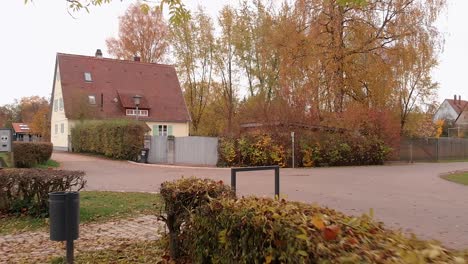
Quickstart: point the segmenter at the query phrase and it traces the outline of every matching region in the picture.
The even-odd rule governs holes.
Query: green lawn
[[[56,168],[60,167],[60,163],[54,160],[50,159],[47,162],[38,164],[34,167],[37,168]]]
[[[88,192],[80,192],[80,223],[99,222],[106,221],[112,219],[123,218],[141,214],[151,214],[159,212],[160,198],[158,194],[142,193],[114,192],[99,192],[92,191]],[[47,219],[43,219],[27,217],[0,216],[0,235],[40,229],[48,228]]]
[[[462,173],[457,173],[446,175],[443,176],[444,179],[457,183],[465,185],[468,185],[468,172],[460,172]]]

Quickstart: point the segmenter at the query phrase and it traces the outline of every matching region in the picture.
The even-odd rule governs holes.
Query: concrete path
[[[292,200],[304,201],[330,207],[349,214],[358,215],[369,212],[370,207],[374,209],[376,218],[392,228],[400,228],[407,232],[415,232],[420,238],[440,240],[446,247],[462,249],[468,248],[468,187],[443,180],[439,174],[457,170],[468,170],[468,163],[418,163],[408,165],[321,168],[307,169],[281,169],[281,194]],[[116,161],[76,154],[54,153],[53,158],[61,163],[64,169],[85,170],[88,183],[87,190],[137,191],[148,192],[158,192],[160,184],[165,181],[189,176],[204,177],[221,180],[228,184],[230,180],[230,170],[214,168],[191,168],[132,164],[126,161]],[[237,180],[238,194],[245,195],[273,196],[274,190],[273,171],[249,172],[240,173]]]
[[[113,221],[97,224],[86,224],[80,226],[80,235],[79,239],[75,241],[75,255],[82,251],[91,251],[111,248],[124,243],[132,243],[140,241],[157,240],[164,224],[158,220],[156,216],[146,215],[124,220]],[[65,249],[64,242],[54,242],[49,240],[49,232],[39,231],[37,232],[28,232],[11,235],[6,235],[0,236],[0,263],[48,263],[51,257],[65,256]]]

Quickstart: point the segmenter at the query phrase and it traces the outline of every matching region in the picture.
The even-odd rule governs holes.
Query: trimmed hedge
[[[221,138],[219,145],[219,160],[218,164],[221,166],[255,166],[278,165],[282,167],[285,167],[287,163],[287,157],[284,146],[279,143],[269,135],[263,134],[265,135],[245,136],[236,139],[234,138]]]
[[[22,168],[30,168],[40,163],[44,163],[48,161],[52,155],[53,147],[52,143],[46,142],[13,142],[13,150],[15,166]]]
[[[298,159],[299,157],[300,166],[305,167],[336,166],[372,165],[383,165],[388,158],[391,152],[391,148],[387,147],[384,142],[376,137],[371,136],[365,137],[358,137],[333,135],[328,137],[327,139],[321,143],[317,141],[314,143],[305,139],[300,139]]]
[[[346,166],[357,165],[381,165],[386,161],[391,153],[391,149],[381,140],[374,136],[360,136],[344,133],[342,134],[330,134],[317,136],[311,135],[298,135],[296,138],[295,155],[296,167]],[[219,155],[218,166],[253,166],[276,165],[283,167],[291,166],[291,140],[289,136],[275,136],[264,134],[262,135],[247,135],[237,138],[221,138],[218,151]]]
[[[111,158],[119,159],[136,160],[140,151],[143,146],[145,133],[149,131],[149,129],[145,123],[131,120],[95,120],[91,121],[85,121],[77,124],[71,131],[71,138],[73,151],[78,152],[101,154]]]
[[[86,181],[84,178],[84,172],[80,171],[50,170],[48,169],[0,169],[0,213],[11,214],[23,214],[35,216],[48,216],[48,193],[59,191],[78,191],[85,187]]]
[[[185,243],[185,236],[181,231],[181,227],[189,222],[190,216],[195,208],[205,205],[212,199],[223,197],[235,197],[229,186],[224,185],[222,181],[218,182],[208,179],[199,179],[193,177],[189,178],[183,178],[176,181],[162,183],[160,193],[165,205],[164,208],[164,215],[159,216],[166,224],[169,231],[170,247],[170,254],[173,259],[177,259],[186,252],[189,245]]]
[[[183,180],[164,184],[164,200],[169,204],[179,201],[189,201],[183,215],[177,242],[184,246],[181,257],[192,263],[466,263],[468,252],[457,252],[446,249],[436,242],[419,240],[414,237],[408,238],[404,234],[384,228],[382,224],[372,220],[372,215],[357,217],[348,216],[333,210],[303,203],[252,197],[237,199],[223,195],[215,197],[208,196],[207,192],[216,186],[217,190],[229,189],[210,180],[208,185],[203,185],[204,180],[191,179],[190,181]],[[191,181],[196,183],[190,186]],[[195,203],[192,201],[204,201]]]

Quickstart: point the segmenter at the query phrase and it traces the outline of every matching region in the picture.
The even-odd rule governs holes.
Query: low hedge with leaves
[[[221,138],[219,146],[219,166],[255,166],[278,165],[282,167],[285,167],[287,163],[287,157],[285,147],[277,142],[270,135],[265,134],[261,135],[245,136],[238,138]]]
[[[189,263],[461,263],[466,263],[468,252],[457,252],[446,249],[434,241],[423,241],[386,228],[380,223],[374,221],[372,213],[358,217],[348,216],[334,210],[302,203],[276,199],[258,198],[253,197],[237,199],[229,192],[229,188],[220,182],[191,178],[163,184],[162,193],[167,209],[165,218],[171,235],[171,227],[166,219],[173,217],[177,227],[176,240],[170,239],[171,250],[175,242],[179,249],[177,257]]]
[[[233,197],[234,195],[230,188],[221,182],[217,182],[209,179],[199,179],[193,178],[183,178],[176,181],[162,183],[160,191],[161,196],[164,202],[164,214],[160,216],[165,223],[169,231],[170,251],[171,256],[175,259],[184,254],[188,246],[186,243],[185,235],[180,228],[189,222],[191,214],[195,208],[198,208],[206,204],[212,199],[223,197]]]
[[[48,169],[0,169],[0,213],[5,214],[18,214],[36,216],[48,216],[48,193],[59,191],[78,191],[85,187],[86,181],[84,178],[84,172],[80,171],[50,170]]]
[[[300,140],[299,149],[299,160],[301,166],[306,167],[333,166],[371,165],[382,165],[387,159],[392,150],[385,145],[383,141],[375,137],[356,137],[351,136],[347,137],[334,135],[329,137],[321,143],[319,142],[312,143],[304,139]]]
[[[13,154],[15,165],[16,167],[25,168],[30,168],[40,163],[44,163],[48,161],[52,155],[53,147],[52,143],[46,142],[13,142]]]
[[[140,151],[143,146],[145,133],[149,131],[149,129],[146,124],[132,120],[95,120],[91,121],[86,121],[78,123],[71,131],[71,138],[73,151],[80,152],[99,154],[112,158],[119,159],[136,160]]]
[[[360,136],[347,133],[337,133],[318,136],[314,136],[306,134],[298,135],[296,139],[298,143],[295,148],[296,166],[307,167],[334,166],[367,165],[381,165],[387,160],[392,150],[381,140],[375,136]],[[282,167],[293,165],[290,163],[292,154],[291,149],[291,140],[289,136],[273,135],[262,134],[264,135],[247,135],[237,138],[221,138],[219,145],[219,166],[252,166],[279,165]]]

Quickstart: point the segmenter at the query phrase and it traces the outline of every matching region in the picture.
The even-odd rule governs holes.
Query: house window
[[[84,75],[85,81],[88,82],[92,82],[92,77],[90,72],[85,72]]]
[[[57,101],[59,102],[59,110],[62,111],[63,111],[64,106],[63,105],[63,98],[61,98]]]
[[[64,123],[61,123],[61,132],[63,135],[64,131]]]
[[[148,116],[148,110],[138,110],[138,111],[135,109],[126,109],[126,115],[129,116],[136,116],[138,113],[138,116]]]
[[[94,104],[92,105],[96,104],[96,97],[93,95],[89,95],[88,98],[89,104]]]
[[[167,136],[168,134],[167,125],[159,125],[158,128],[159,136]]]
[[[55,99],[54,102],[54,112],[57,112],[58,110],[58,99]]]
[[[55,134],[58,134],[58,124],[55,124]]]

